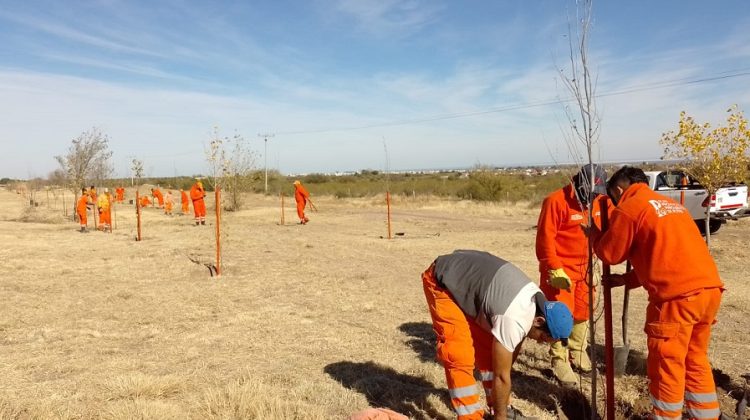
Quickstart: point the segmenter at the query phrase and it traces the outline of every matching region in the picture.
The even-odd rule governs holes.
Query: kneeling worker
[[[573,327],[573,318],[569,309],[560,302],[547,301],[539,288],[519,269],[510,263],[486,252],[458,249],[451,254],[439,256],[422,275],[423,285],[437,339],[437,357],[444,367],[452,405],[460,420],[483,419],[484,413],[473,372],[477,369],[484,385],[487,400],[495,419],[512,418],[509,408],[511,385],[511,367],[519,353],[525,336],[540,342],[562,341],[565,345]]]

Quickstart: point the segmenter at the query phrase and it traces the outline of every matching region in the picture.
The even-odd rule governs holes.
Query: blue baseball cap
[[[546,301],[543,306],[543,311],[546,322],[546,327],[553,339],[562,341],[564,345],[567,345],[567,341],[573,328],[573,317],[570,311],[566,305],[557,301]]]

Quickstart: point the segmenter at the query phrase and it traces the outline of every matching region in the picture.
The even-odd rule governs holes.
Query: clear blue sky
[[[567,16],[573,3],[559,0],[519,1],[384,0],[164,1],[107,0],[89,1],[0,1],[0,143],[0,177],[44,177],[57,166],[52,156],[65,153],[71,139],[94,125],[110,135],[117,176],[127,176],[130,156],[143,159],[148,177],[206,173],[204,146],[214,125],[227,135],[240,132],[258,153],[258,166],[264,166],[262,132],[276,133],[268,147],[268,166],[289,173],[385,168],[385,139],[392,169],[460,167],[572,161],[561,128],[567,126],[562,105],[522,106],[567,97],[554,69],[567,63]],[[659,158],[661,133],[674,128],[680,111],[685,109],[701,121],[720,122],[728,105],[735,103],[750,113],[750,75],[697,83],[686,82],[750,72],[750,2],[744,1],[596,1],[590,52],[600,94],[636,90],[630,93],[598,98],[602,124],[600,157],[605,161]]]

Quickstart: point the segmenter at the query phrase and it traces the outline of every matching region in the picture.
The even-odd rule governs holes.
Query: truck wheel
[[[722,225],[723,224],[721,220],[716,220],[714,219],[709,221],[709,228],[710,234],[714,234],[719,230]]]
[[[721,220],[711,219],[709,222],[709,231],[712,235],[716,233],[720,228],[722,224],[723,224]],[[705,220],[696,220],[695,222],[699,229],[701,235],[705,236]]]

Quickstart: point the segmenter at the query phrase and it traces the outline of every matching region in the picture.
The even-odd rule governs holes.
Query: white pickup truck
[[[715,195],[708,197],[707,191],[699,184],[682,171],[654,171],[645,172],[649,179],[649,184],[652,189],[682,204],[690,213],[701,231],[705,231],[705,215],[706,207],[710,206],[709,232],[714,233],[728,220],[750,215],[750,209],[748,209],[748,187],[744,185],[733,185],[720,188]]]

